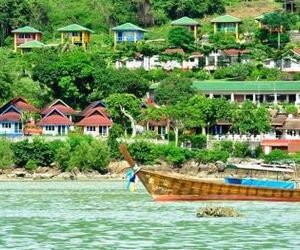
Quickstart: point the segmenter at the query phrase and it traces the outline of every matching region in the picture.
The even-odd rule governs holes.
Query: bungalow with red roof
[[[0,114],[0,134],[3,135],[7,135],[11,136],[22,135],[23,133],[23,127],[22,114],[19,109],[18,110],[15,106],[11,105],[5,110]]]
[[[30,117],[33,113],[37,113],[40,111],[22,97],[19,96],[14,98],[5,104],[0,108],[0,134],[8,135],[12,136],[21,135],[23,134],[24,123],[27,122],[25,119],[32,120],[32,117]]]
[[[42,118],[38,124],[42,128],[44,136],[45,135],[54,135],[52,136],[59,135],[67,135],[69,131],[73,129],[73,123],[70,119],[69,117],[68,117],[59,110],[57,108],[53,108],[55,109],[52,109]]]
[[[104,107],[95,106],[95,107],[89,109],[83,110],[84,118],[75,125],[83,128],[83,133],[87,135],[106,137],[109,135],[109,130],[113,123],[111,119],[107,116],[107,114],[103,108]]]
[[[50,112],[55,109],[56,109],[66,116],[67,117],[68,117],[70,121],[72,121],[74,120],[74,116],[78,113],[75,110],[63,101],[60,99],[56,99],[49,104],[43,109],[42,109],[41,113],[43,117],[47,115]]]
[[[276,68],[281,70],[285,72],[292,73],[296,73],[300,72],[300,48],[294,48],[296,49],[292,49],[285,53],[282,58],[276,61],[272,59],[268,59],[264,61],[264,66],[268,68]]]

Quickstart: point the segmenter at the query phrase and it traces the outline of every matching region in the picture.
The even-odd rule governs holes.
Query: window
[[[154,131],[155,129],[155,127],[150,125],[149,124],[148,130],[150,131]]]
[[[164,126],[158,126],[158,134],[162,136],[164,136],[166,133],[166,127]]]
[[[55,131],[55,126],[45,126],[46,131]]]
[[[87,131],[91,132],[92,130],[92,132],[96,131],[96,127],[94,126],[87,126]]]
[[[25,33],[23,34],[19,34],[19,38],[23,39],[27,39],[31,38],[31,34]]]
[[[102,136],[107,136],[108,134],[108,130],[107,126],[100,126],[99,129],[99,134]]]
[[[283,63],[283,67],[286,68],[291,68],[291,60],[289,59],[284,59]]]
[[[11,128],[11,123],[2,123],[2,128]]]

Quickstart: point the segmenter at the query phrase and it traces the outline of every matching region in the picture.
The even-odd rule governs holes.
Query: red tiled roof
[[[299,56],[300,56],[300,48],[295,48],[297,49],[293,49],[292,51]]]
[[[51,113],[50,113],[41,119],[41,121],[37,124],[41,126],[50,125],[63,125],[68,126],[74,124],[68,118],[55,109],[56,110],[51,111]]]
[[[175,49],[167,49],[162,53],[167,54],[177,54],[175,53],[180,54],[184,54],[185,53],[183,49],[181,48],[177,48]]]
[[[10,101],[9,100],[9,104],[11,104],[18,108],[19,109],[23,111],[34,112],[39,112],[39,110],[33,106],[33,105],[29,103],[22,97],[18,96],[19,97],[16,97]]]
[[[82,126],[109,126],[113,124],[113,122],[98,108],[90,111],[88,115],[75,125]]]
[[[19,121],[21,120],[21,116],[20,114],[16,112],[11,111],[0,115],[0,121]]]
[[[44,115],[45,115],[55,109],[59,110],[62,113],[66,115],[72,115],[77,113],[73,108],[65,106],[61,104],[59,104],[43,109],[41,113]]]
[[[226,49],[222,51],[224,52],[223,53],[229,56],[238,56],[240,54],[246,54],[250,52],[248,50],[232,49]]]
[[[96,108],[100,108],[103,112],[105,109],[105,105],[100,101],[95,101],[93,102],[84,109],[81,113],[81,115],[85,116],[92,110]]]

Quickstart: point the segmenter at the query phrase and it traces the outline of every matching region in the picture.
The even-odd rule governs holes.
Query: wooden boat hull
[[[137,175],[147,190],[151,195],[155,201],[192,201],[215,200],[228,200],[251,201],[269,201],[292,202],[300,202],[300,189],[284,189],[266,188],[250,186],[225,184],[226,183],[216,183],[202,180],[195,178],[178,175],[169,174],[141,169],[142,170],[137,171]]]

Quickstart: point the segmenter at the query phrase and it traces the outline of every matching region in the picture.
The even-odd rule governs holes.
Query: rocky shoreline
[[[123,180],[127,177],[124,169],[128,167],[127,163],[123,160],[118,162],[113,162],[109,165],[107,174],[101,174],[97,171],[81,172],[77,170],[69,172],[62,172],[59,168],[53,167],[39,167],[33,172],[28,171],[23,168],[4,169],[0,170],[0,181],[28,180],[29,181],[33,180],[56,181],[91,181],[112,180],[117,181]],[[241,178],[252,178],[273,179],[277,179],[277,175],[278,174],[264,171],[256,171],[236,169],[228,169],[224,167],[227,165],[222,162],[217,162],[213,164],[199,164],[193,161],[189,161],[179,168],[171,166],[164,162],[160,162],[159,164],[148,166],[141,166],[144,168],[170,173],[171,172],[182,174],[209,180],[222,180],[226,177]],[[300,183],[300,175],[283,174],[278,175],[281,180],[292,180]],[[254,160],[236,159],[231,159],[228,164],[230,164],[253,161]]]

